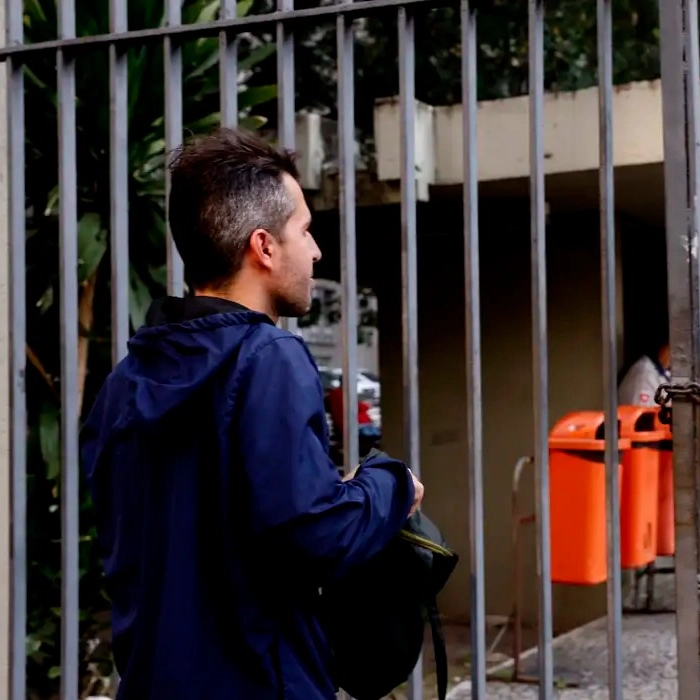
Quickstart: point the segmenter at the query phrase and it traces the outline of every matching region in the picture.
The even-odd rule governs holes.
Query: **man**
[[[629,369],[624,375],[618,389],[618,404],[623,405],[653,407],[657,405],[654,400],[655,392],[660,384],[670,382],[670,347],[667,335],[655,342],[649,343],[650,347]]]
[[[128,700],[331,700],[335,695],[331,656],[317,612],[322,585],[372,557],[389,543],[421,501],[424,488],[401,462],[375,458],[352,477],[342,481],[328,455],[328,438],[321,384],[314,361],[300,338],[275,327],[280,316],[301,316],[310,309],[314,265],[320,258],[292,156],[240,131],[224,130],[183,145],[171,166],[170,225],[193,297],[167,299],[152,305],[146,326],[130,340],[128,354],[108,378],[90,414],[82,436],[82,458],[93,495],[109,593],[113,604],[113,648],[121,683],[118,697]]]

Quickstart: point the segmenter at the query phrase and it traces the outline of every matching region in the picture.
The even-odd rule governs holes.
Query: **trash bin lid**
[[[659,442],[667,438],[666,432],[657,427],[658,411],[655,407],[627,406],[618,406],[618,415],[620,427],[620,436],[629,439],[635,443],[646,443]]]
[[[581,411],[569,413],[558,421],[550,433],[549,444],[550,448],[574,450],[603,451],[605,447],[605,414],[601,411]],[[631,445],[630,440],[621,436],[618,441],[618,450],[629,449]]]

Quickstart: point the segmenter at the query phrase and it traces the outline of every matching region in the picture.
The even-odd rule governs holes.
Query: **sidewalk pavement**
[[[676,634],[674,613],[628,614],[623,619],[623,678],[624,700],[677,700]],[[608,700],[607,629],[607,618],[602,618],[572,631],[554,639],[553,646],[555,686],[560,680],[577,686],[564,688],[562,683],[555,693],[557,700]],[[537,700],[538,686],[489,681],[485,698],[503,700]],[[657,581],[657,600],[660,607],[671,610],[674,602],[674,576],[658,576]],[[521,668],[524,675],[538,676],[537,650],[533,649],[523,654]],[[471,700],[471,682],[466,681],[456,686],[448,695],[448,700]],[[507,673],[511,662],[507,662],[495,668]]]
[[[623,668],[624,700],[677,700],[675,615],[670,614],[638,615],[627,617],[623,620]],[[554,696],[560,700],[607,700],[609,696],[607,686],[607,642],[606,619],[603,618],[559,637],[554,642],[555,683],[559,680],[578,683],[578,687],[557,690]],[[534,685],[488,682],[486,697],[501,700],[538,700],[538,687]],[[471,700],[471,682],[467,681],[455,687],[448,696],[448,700]],[[522,668],[525,675],[535,675],[537,671],[537,650],[526,654],[523,658]]]

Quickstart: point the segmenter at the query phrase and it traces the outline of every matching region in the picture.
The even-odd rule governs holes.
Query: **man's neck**
[[[229,301],[237,303],[251,310],[267,315],[274,323],[278,323],[279,317],[272,308],[268,298],[261,293],[249,288],[244,288],[240,285],[231,284],[227,287],[214,289],[210,288],[199,289],[194,292],[195,296],[204,296],[225,299]]]

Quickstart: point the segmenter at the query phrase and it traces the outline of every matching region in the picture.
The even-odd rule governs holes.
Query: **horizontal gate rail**
[[[428,6],[432,9],[449,4],[449,0],[365,0],[359,3],[347,3],[292,10],[279,10],[269,13],[188,24],[181,24],[128,31],[117,34],[88,35],[70,39],[58,39],[28,44],[17,42],[0,49],[0,62],[11,56],[64,49],[74,51],[82,51],[108,45],[129,46],[140,46],[153,42],[159,42],[168,36],[181,42],[220,35],[222,31],[233,34],[264,28],[284,21],[284,25],[320,20],[333,21],[340,14],[352,19],[374,16],[387,12],[393,16],[400,7]]]

